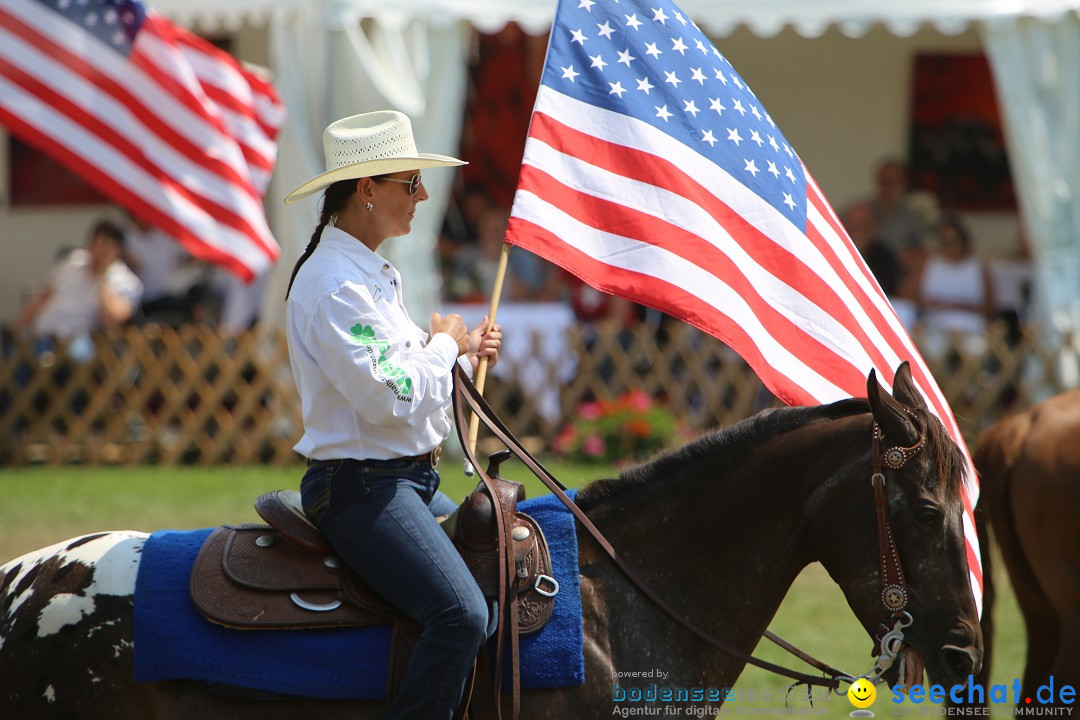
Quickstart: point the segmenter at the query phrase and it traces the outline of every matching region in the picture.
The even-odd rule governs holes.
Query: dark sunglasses
[[[417,173],[407,180],[387,177],[383,178],[378,178],[381,180],[407,184],[410,195],[414,195],[418,190],[421,183],[421,174]]]

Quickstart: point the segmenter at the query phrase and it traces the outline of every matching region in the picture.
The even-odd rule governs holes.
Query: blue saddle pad
[[[230,630],[203,619],[189,598],[189,576],[199,550],[212,529],[190,531],[158,531],[149,537],[142,553],[135,591],[135,677],[136,681],[196,680],[306,697],[332,699],[385,699],[388,678],[387,663],[391,639],[389,626],[324,630]],[[584,661],[577,542],[573,515],[552,495],[526,501],[518,507],[540,523],[549,544],[554,574],[560,586],[550,622],[538,633],[520,638],[521,680],[523,688],[576,687],[584,682]]]

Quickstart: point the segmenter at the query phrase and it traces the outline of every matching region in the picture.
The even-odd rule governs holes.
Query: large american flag
[[[816,404],[864,394],[870,368],[887,384],[902,361],[909,359],[916,384],[962,449],[967,450],[948,404],[890,305],[822,193],[770,115],[734,68],[692,21],[669,0],[560,0],[532,119],[506,240],[551,260],[598,289],[665,311],[719,338],[739,353],[778,397],[790,404]],[[982,576],[972,512],[979,491],[970,459],[964,522],[973,591],[981,605]]]
[[[140,0],[0,0],[0,125],[54,157],[130,211],[175,237],[195,256],[224,266],[247,280],[270,268],[280,252],[267,224],[261,199],[272,173],[276,151],[275,138],[284,117],[284,108],[273,86],[239,64],[232,57],[145,7]]]

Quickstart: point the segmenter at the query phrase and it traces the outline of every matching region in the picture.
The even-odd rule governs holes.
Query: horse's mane
[[[869,412],[867,399],[851,398],[825,405],[804,407],[787,407],[768,409],[726,428],[706,433],[683,447],[663,452],[646,462],[622,472],[618,478],[601,479],[591,483],[579,492],[576,502],[585,512],[621,493],[647,484],[657,477],[670,477],[679,469],[694,465],[694,461],[707,458],[710,463],[730,467],[756,446],[783,434],[820,420],[836,419]],[[942,484],[936,490],[947,504],[958,503],[961,497],[966,461],[961,451],[940,422],[927,413],[921,412],[927,433],[925,450],[933,454],[936,459],[934,479]]]
[[[941,484],[939,491],[946,504],[955,504],[961,501],[965,474],[967,469],[967,462],[963,453],[941,423],[927,412],[924,416],[924,425],[927,430],[926,446],[929,451],[933,453],[936,459],[936,478]]]
[[[677,468],[685,468],[707,458],[710,463],[730,467],[755,447],[783,434],[820,420],[841,418],[868,412],[870,407],[865,399],[850,398],[826,405],[803,407],[785,407],[768,409],[728,427],[706,433],[681,448],[665,451],[642,464],[623,471],[618,478],[603,479],[590,483],[577,494],[576,503],[586,511],[622,493],[649,483],[656,477],[670,477]]]

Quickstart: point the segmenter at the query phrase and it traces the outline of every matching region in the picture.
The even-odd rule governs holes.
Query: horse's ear
[[[877,379],[875,370],[871,369],[867,382],[867,396],[872,414],[888,444],[912,445],[919,439],[919,431],[911,417],[902,405],[881,386]]]
[[[895,399],[908,406],[915,409],[928,409],[925,400],[915,384],[911,373],[909,361],[904,360],[897,369],[894,379],[892,393]]]

